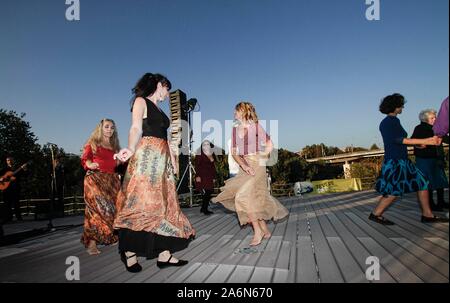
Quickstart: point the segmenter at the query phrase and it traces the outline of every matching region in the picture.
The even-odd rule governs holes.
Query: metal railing
[[[20,203],[21,215],[29,215],[34,216],[36,220],[39,214],[47,215],[48,209],[51,199],[49,198],[42,199],[23,199],[19,201]],[[64,197],[64,215],[75,215],[84,214],[85,207],[84,198],[83,196],[71,196],[67,197]],[[47,208],[43,211],[39,211],[39,208]],[[0,201],[0,205],[4,203],[3,201]]]

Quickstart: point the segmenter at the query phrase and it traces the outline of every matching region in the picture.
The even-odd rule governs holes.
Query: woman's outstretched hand
[[[114,154],[113,158],[116,159],[120,160],[121,162],[125,162],[133,156],[134,152],[130,150],[127,148],[122,148],[118,153]]]

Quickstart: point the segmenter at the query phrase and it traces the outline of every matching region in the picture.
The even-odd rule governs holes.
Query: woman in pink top
[[[234,159],[239,165],[239,173],[234,177],[225,181],[225,186],[221,188],[221,193],[211,201],[215,203],[219,202],[228,209],[236,212],[241,225],[251,224],[254,231],[254,236],[249,245],[253,246],[259,245],[263,239],[268,239],[271,235],[266,223],[267,219],[276,221],[286,217],[288,215],[288,211],[278,200],[271,196],[267,187],[266,164],[269,155],[273,148],[273,144],[270,138],[258,122],[258,118],[254,106],[248,102],[241,102],[235,106],[235,119],[239,121],[239,125],[233,128],[231,153]],[[264,151],[261,150],[264,144]]]
[[[95,255],[100,253],[96,244],[108,245],[118,242],[117,236],[114,233],[113,225],[116,213],[116,201],[118,193],[120,189],[120,181],[115,169],[119,162],[112,157],[120,150],[118,136],[114,121],[110,119],[102,119],[93,132],[85,144],[81,160],[82,165],[87,172],[84,181],[85,218],[84,223],[84,231],[81,240],[90,255]]]

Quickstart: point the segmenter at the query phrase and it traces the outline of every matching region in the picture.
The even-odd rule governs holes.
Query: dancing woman
[[[84,179],[84,198],[86,207],[85,210],[84,231],[81,240],[90,255],[95,255],[100,253],[97,247],[98,244],[107,245],[116,243],[118,239],[114,232],[113,224],[116,213],[116,205],[117,195],[120,189],[120,181],[115,169],[119,161],[113,160],[113,155],[120,149],[117,131],[114,121],[110,119],[102,119],[93,132],[85,144],[81,160],[82,165],[87,172]]]
[[[137,255],[150,259],[158,257],[157,266],[161,268],[172,266],[183,266],[189,262],[177,259],[171,254],[187,247],[189,242],[195,234],[195,230],[180,209],[176,188],[174,173],[176,169],[175,155],[171,152],[167,139],[167,130],[171,121],[158,105],[168,97],[171,84],[167,78],[159,74],[146,73],[137,83],[133,90],[134,95],[132,103],[132,123],[129,134],[128,147],[121,150],[115,157],[124,162],[130,159],[117,202],[121,208],[115,220],[115,227],[118,231],[119,237],[119,252],[127,270],[131,272],[139,272],[143,268],[138,264]]]
[[[267,186],[266,164],[270,153],[273,148],[273,144],[270,138],[259,124],[255,108],[250,102],[241,102],[235,106],[235,119],[239,122],[238,126],[233,128],[232,137],[232,156],[239,165],[239,172],[236,176],[225,181],[225,186],[221,188],[221,193],[211,201],[215,203],[220,202],[228,209],[236,212],[239,220],[240,225],[252,224],[254,235],[250,245],[255,246],[260,244],[262,240],[270,238],[271,234],[267,226],[266,221],[271,220],[276,221],[284,218],[288,215],[288,211],[278,200],[271,196]],[[264,152],[260,150],[265,143],[265,147]]]

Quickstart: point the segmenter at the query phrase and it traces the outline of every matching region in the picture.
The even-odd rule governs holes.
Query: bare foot
[[[264,236],[264,234],[256,234],[256,232],[252,240],[249,245],[252,246],[256,246],[260,244]]]
[[[101,251],[96,248],[98,247],[90,247],[87,249],[87,253],[90,255],[97,255],[101,253]]]
[[[264,237],[262,238],[266,239],[269,239],[272,235],[270,232],[266,232],[265,234],[264,232]]]
[[[91,240],[89,243],[87,250],[87,253],[90,255],[97,255],[101,253],[98,249],[95,241]]]

